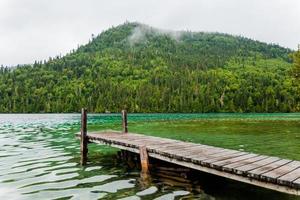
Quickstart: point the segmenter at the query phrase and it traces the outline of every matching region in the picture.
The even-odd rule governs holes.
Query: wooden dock
[[[211,174],[246,183],[282,192],[296,195],[300,195],[300,161],[289,160],[285,159],[240,151],[187,142],[132,133],[127,133],[127,122],[123,122],[124,131],[120,132],[110,130],[85,134],[82,132],[75,135],[83,141],[108,145],[124,150],[140,154],[142,169],[148,171],[148,157],[154,158]],[[87,151],[83,146],[82,151],[87,155]],[[126,114],[122,119],[127,119]]]

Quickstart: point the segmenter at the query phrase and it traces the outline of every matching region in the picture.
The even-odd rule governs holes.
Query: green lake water
[[[75,140],[74,133],[79,132],[80,126],[80,114],[0,114],[0,199],[133,199],[227,199],[300,199],[299,197],[280,193],[248,185],[226,180],[210,175],[199,173],[194,178],[198,180],[197,184],[190,187],[160,178],[154,174],[151,174],[151,181],[145,185],[142,180],[138,169],[133,168],[129,169],[127,165],[116,158],[117,149],[93,144],[89,145],[89,160],[87,166],[81,167],[79,163],[80,159],[79,141]],[[128,119],[129,131],[144,134],[170,138],[251,152],[291,159],[300,160],[300,114],[129,114]],[[88,114],[88,130],[95,130],[112,129],[121,130],[121,114]]]

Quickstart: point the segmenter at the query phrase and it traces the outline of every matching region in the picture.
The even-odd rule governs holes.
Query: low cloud
[[[132,46],[138,43],[142,43],[146,42],[147,38],[147,34],[156,35],[164,35],[168,36],[177,41],[181,41],[180,40],[184,32],[182,31],[175,31],[160,29],[151,27],[147,25],[141,24],[139,24],[139,25],[135,27],[132,33],[128,38],[128,41],[131,46]]]

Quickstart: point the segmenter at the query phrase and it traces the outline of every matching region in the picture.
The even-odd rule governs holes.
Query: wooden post
[[[146,146],[140,146],[139,149],[140,154],[140,158],[142,173],[149,173],[149,163],[148,154]]]
[[[123,133],[128,133],[128,129],[127,118],[127,114],[126,110],[122,110],[122,121]]]
[[[81,146],[80,144],[81,150],[81,165],[85,165],[87,161],[88,146],[87,131],[87,109],[83,108],[82,107],[81,114]]]

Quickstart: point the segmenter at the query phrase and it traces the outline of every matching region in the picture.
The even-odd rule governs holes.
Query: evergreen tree
[[[167,32],[136,23],[127,23],[108,30],[93,38],[87,45],[82,46],[63,57],[59,56],[43,62],[36,61],[33,65],[16,66],[15,68],[0,67],[0,112],[79,112],[81,107],[87,107],[90,112],[118,112],[125,107],[130,112],[293,112],[300,111],[300,105],[299,88],[290,74],[292,68],[295,76],[299,77],[300,55],[299,50],[293,54],[294,65],[293,66],[288,55],[293,51],[276,45],[267,44],[241,37],[237,37],[219,33]]]
[[[298,51],[294,52],[292,56],[293,60],[293,74],[295,78],[299,80],[300,78],[300,46],[299,44]]]

